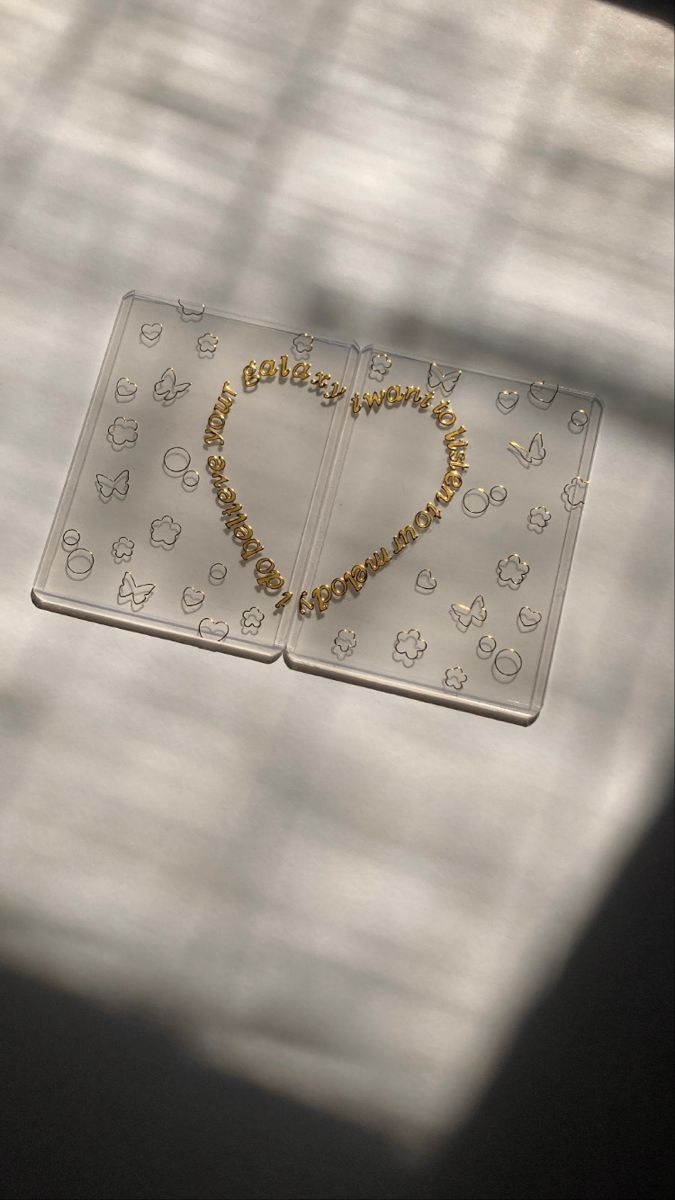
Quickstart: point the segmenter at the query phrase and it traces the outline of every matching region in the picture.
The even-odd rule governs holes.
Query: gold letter
[[[259,370],[259,379],[267,378],[271,378],[275,377],[277,371],[275,359],[266,359],[261,362]]]
[[[225,524],[228,529],[233,529],[247,520],[247,516],[241,506],[240,502],[236,501],[223,505],[224,510],[223,515],[226,517]]]
[[[356,593],[360,592],[368,578],[366,569],[363,564],[357,564],[352,567],[351,571],[344,571],[344,580],[352,585]]]
[[[257,539],[253,538],[243,544],[241,551],[241,556],[244,561],[247,561],[263,550],[264,546]]]
[[[399,405],[401,402],[401,394],[399,385],[392,385],[386,390],[385,399],[386,404],[391,407]]]
[[[223,505],[229,505],[236,500],[236,492],[231,486],[227,486],[218,490],[216,496],[217,500]]]
[[[448,428],[454,425],[457,418],[454,412],[447,403],[442,402],[433,409],[432,413],[436,415],[436,420],[439,427]]]
[[[455,470],[448,470],[444,476],[443,483],[448,485],[448,486],[456,491],[460,489],[462,485],[462,478]]]
[[[449,489],[444,483],[441,488],[436,492],[435,497],[436,500],[444,504],[448,504],[453,498],[455,493],[452,488]]]
[[[391,557],[388,551],[382,546],[379,551],[376,551],[366,559],[366,566],[374,573],[386,565],[391,561]]]
[[[455,429],[450,433],[445,434],[443,439],[447,446],[450,446],[453,442],[460,446],[467,446],[468,442],[462,441],[456,442],[460,438],[462,434],[466,433],[465,427],[461,426],[459,428]]]
[[[216,444],[222,446],[224,445],[224,438],[219,434],[205,431],[204,436],[204,441],[205,445],[211,445]]]
[[[322,584],[312,590],[312,595],[316,601],[320,612],[324,612],[327,608],[331,597],[331,591],[329,586]]]
[[[226,462],[222,456],[218,456],[210,455],[207,460],[207,467],[210,473],[214,474],[222,472],[225,468]]]
[[[233,511],[228,514],[228,518],[225,522],[226,527],[232,530],[247,519],[247,514],[241,510],[241,505],[236,504],[232,507]],[[235,509],[239,509],[239,511],[234,511]]]
[[[311,600],[309,600],[307,591],[303,590],[299,596],[298,611],[300,615],[307,615],[315,609]]]
[[[233,537],[237,540],[243,543],[247,542],[253,536],[253,530],[251,526],[247,524],[243,524],[234,529],[233,533]]]
[[[316,374],[312,380],[310,386],[315,387],[317,390],[325,386],[325,385],[331,377],[330,373],[324,373],[319,370],[317,370]]]
[[[341,398],[346,392],[346,388],[335,381],[331,386],[330,392],[325,393],[325,399],[334,400]]]
[[[292,370],[291,376],[293,381],[302,382],[306,382],[310,376],[311,370],[311,363],[304,361],[295,364]]]
[[[351,401],[351,406],[352,412],[356,415],[360,411],[361,407],[359,393],[357,392],[352,395]]]
[[[409,524],[397,532],[399,533],[393,537],[393,545],[394,553],[398,553],[405,549],[407,544],[417,539],[419,533]]]
[[[280,378],[284,378],[288,377],[289,373],[288,364],[288,359],[287,355],[281,355],[280,357],[279,374]]]
[[[347,590],[347,585],[342,577],[336,577],[331,583],[331,591],[333,596],[337,599],[339,599],[343,597]]]
[[[407,385],[406,390],[403,396],[403,404],[407,403],[408,399],[412,401],[413,406],[419,402],[420,392],[419,387]]]
[[[422,531],[426,530],[432,523],[432,517],[425,511],[420,511],[415,514],[413,519],[416,527]]]
[[[379,409],[383,402],[384,395],[384,391],[380,391],[382,392],[364,393],[363,400],[367,404],[369,412],[374,407]]]
[[[258,383],[257,365],[255,360],[252,360],[243,368],[242,375],[245,388],[255,388]]]
[[[266,590],[274,592],[280,590],[284,585],[285,581],[279,573],[275,563],[269,558],[261,558],[256,563],[254,568],[255,572],[258,577],[258,583]]]
[[[271,558],[266,557],[258,560],[255,564],[254,568],[256,575],[263,576],[275,573],[277,569],[275,563]]]

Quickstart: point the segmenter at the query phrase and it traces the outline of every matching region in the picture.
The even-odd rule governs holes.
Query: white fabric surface
[[[1,960],[112,1007],[143,1009],[210,1062],[286,1095],[422,1142],[466,1112],[544,980],[556,969],[651,816],[670,763],[671,667],[672,153],[671,33],[664,25],[598,2],[431,0],[182,0],[3,0],[0,4],[2,513]],[[543,715],[527,730],[427,705],[37,611],[29,591],[120,296],[129,289],[221,306],[294,326],[523,377],[554,378],[604,396],[607,407]]]

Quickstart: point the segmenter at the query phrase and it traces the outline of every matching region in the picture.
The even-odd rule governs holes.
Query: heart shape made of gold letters
[[[433,390],[423,394],[418,386],[392,384],[378,392],[354,393],[350,402],[352,414],[356,418],[360,412],[409,406],[421,412],[429,411],[443,434],[448,463],[441,484],[434,496],[392,539],[392,553],[397,556],[443,516],[441,506],[447,506],[463,484],[462,473],[467,470],[465,429],[463,425],[456,426],[457,416],[447,400],[437,400]],[[286,581],[272,558],[262,555],[263,543],[259,540],[225,471],[226,462],[222,454],[211,453],[206,462],[218,503],[224,512],[226,526],[239,546],[243,562],[253,560],[257,585],[270,594],[282,593],[274,607],[281,610],[294,596],[285,586]],[[302,591],[298,599],[298,614],[323,613],[332,599],[340,599],[351,589],[358,594],[370,577],[392,561],[392,555],[384,545],[330,581]],[[291,383],[308,384],[327,400],[339,400],[346,392],[344,385],[334,381],[326,392],[331,374],[312,369],[312,364],[303,360],[291,367],[285,354],[278,361],[272,358],[249,362],[241,371],[244,390],[253,390],[262,382],[291,378]],[[224,448],[224,429],[238,393],[226,379],[204,428],[204,443],[207,448]],[[462,372],[454,372],[452,387],[456,384]],[[428,376],[440,377],[439,369]],[[433,585],[419,590],[433,590]]]

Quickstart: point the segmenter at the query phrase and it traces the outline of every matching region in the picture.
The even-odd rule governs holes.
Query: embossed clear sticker
[[[514,381],[468,370],[455,363],[414,359],[384,347],[366,349],[213,311],[198,303],[160,301],[132,294],[123,299],[33,590],[34,602],[45,608],[178,639],[202,648],[271,661],[283,654],[290,666],[528,725],[541,709],[579,524],[592,489],[591,464],[601,416],[599,399],[549,380]]]

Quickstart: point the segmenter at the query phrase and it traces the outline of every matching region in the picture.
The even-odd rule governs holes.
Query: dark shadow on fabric
[[[87,1003],[4,969],[0,974],[0,1018],[2,1025],[1,1085],[3,1098],[0,1194],[4,1197],[130,1198],[217,1197],[394,1197],[400,1195],[393,1160],[382,1139],[354,1126],[340,1122],[197,1063],[173,1038],[139,1016],[110,1016]]]
[[[525,1022],[512,1049],[482,1101],[432,1165],[411,1175],[393,1144],[353,1124],[341,1122],[198,1063],[176,1038],[140,1014],[111,1015],[84,1001],[6,969],[0,971],[0,997],[3,1160],[0,1189],[2,1197],[88,1198],[257,1197],[472,1198],[582,1197],[655,1198],[668,1195],[672,1176],[673,900],[672,803],[655,824],[575,950],[563,974]]]
[[[667,24],[674,24],[674,8],[671,0],[602,0],[602,3],[613,4],[617,6],[663,22]]]
[[[421,1197],[512,1198],[599,1198],[631,1200],[671,1196],[673,1179],[673,808],[671,799],[576,948],[561,977],[527,1019],[512,1050],[488,1092],[463,1128],[457,1132],[415,1196]]]

